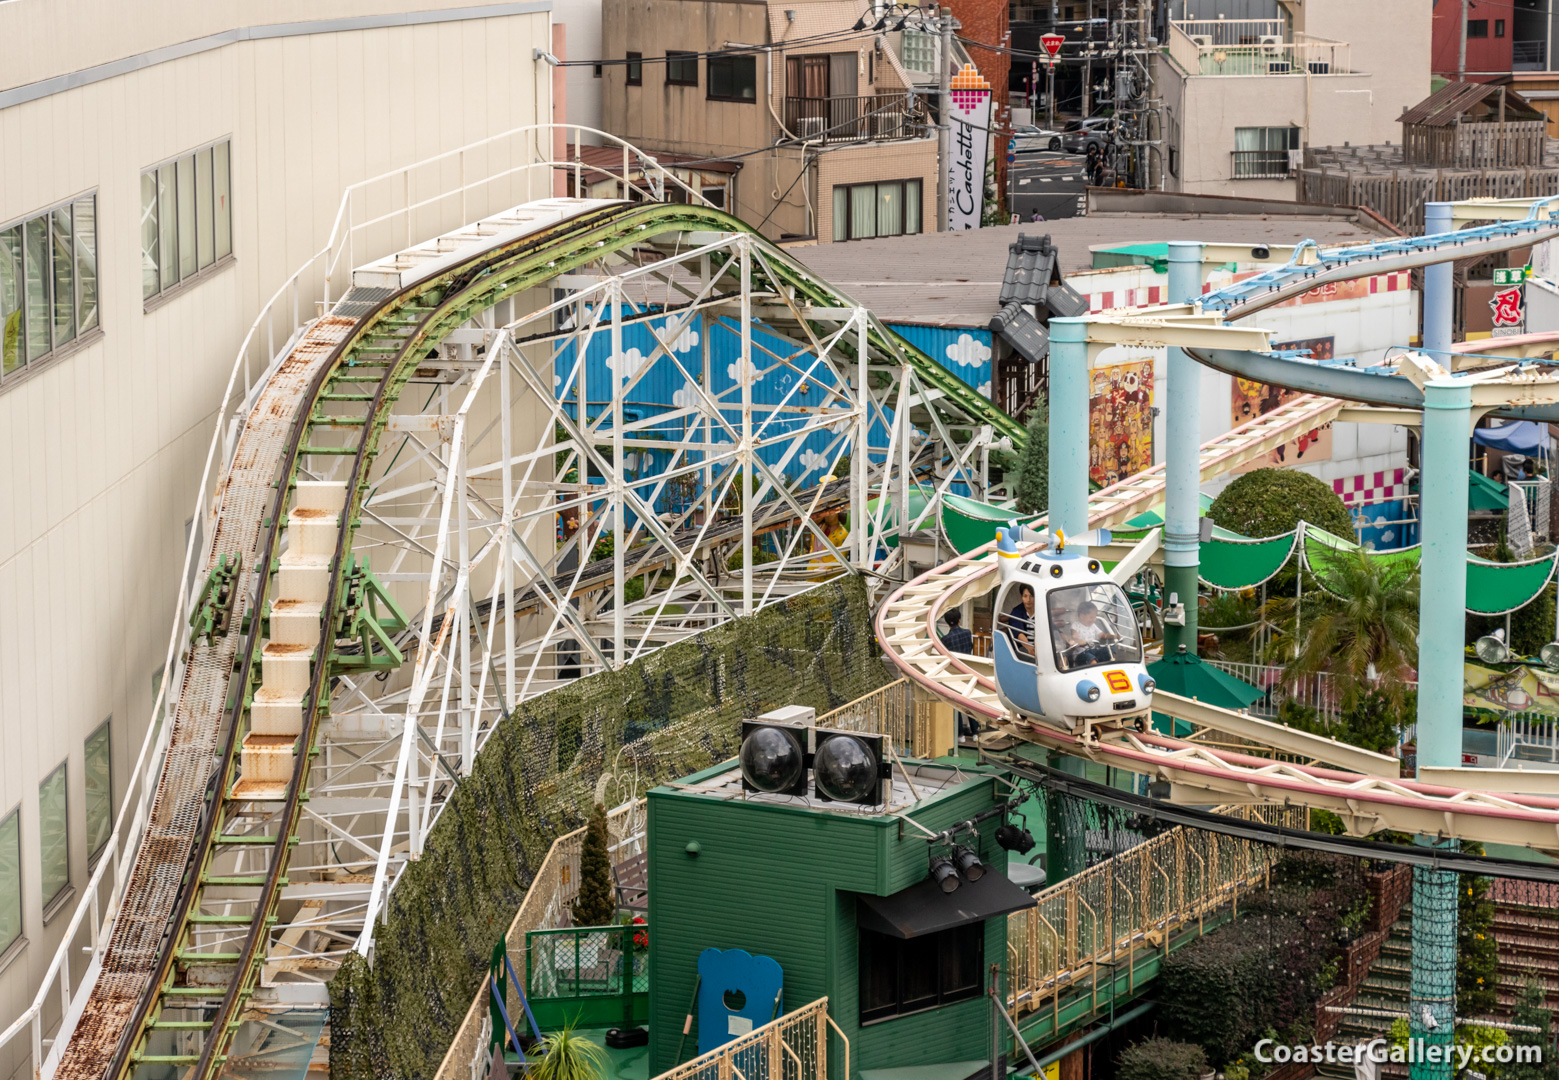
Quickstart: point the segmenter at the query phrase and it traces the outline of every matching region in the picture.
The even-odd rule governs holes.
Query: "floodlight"
[[[739,761],[743,789],[769,794],[806,795],[806,759],[803,729],[782,725],[743,721]]]
[[[1559,671],[1559,642],[1551,642],[1542,646],[1539,652],[1539,657],[1544,666],[1551,671]]]
[[[1479,659],[1487,663],[1501,663],[1509,657],[1510,653],[1508,648],[1503,640],[1503,631],[1501,630],[1492,635],[1481,636],[1475,643],[1475,651]]]
[[[953,848],[952,858],[960,874],[967,880],[971,882],[977,881],[985,874],[985,867],[975,850],[960,845]]]
[[[933,856],[930,861],[930,875],[937,883],[944,893],[950,893],[957,890],[961,884],[959,874],[951,858],[944,856]]]

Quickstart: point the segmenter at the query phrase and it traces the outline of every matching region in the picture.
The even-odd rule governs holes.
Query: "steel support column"
[[[1437,359],[1449,366],[1443,355],[1451,349],[1454,302],[1453,291],[1454,262],[1447,261],[1425,266],[1422,300],[1423,348]],[[1438,202],[1425,204],[1425,235],[1445,233],[1453,230],[1453,203]]]
[[[1052,530],[1058,527],[1070,534],[1080,534],[1088,528],[1088,479],[1090,432],[1089,428],[1087,326],[1083,319],[1059,318],[1051,321],[1048,474],[1048,517]]]
[[[1184,626],[1165,625],[1164,656],[1174,655],[1182,645],[1188,653],[1195,654],[1197,647],[1197,600],[1199,579],[1200,475],[1199,460],[1200,432],[1199,395],[1200,366],[1179,347],[1167,348],[1166,453],[1166,505],[1163,537],[1166,591],[1185,607]],[[1176,242],[1169,244],[1168,302],[1176,303],[1193,301],[1201,289],[1201,244]]]
[[[1465,456],[1471,416],[1471,388],[1455,380],[1443,379],[1425,385],[1420,518],[1422,525],[1421,579],[1434,586],[1420,592],[1417,719],[1418,767],[1460,765],[1462,744],[1463,634],[1466,604],[1466,514],[1469,479]],[[1451,872],[1418,868],[1414,872],[1414,914],[1412,927],[1410,1024],[1413,1037],[1425,1048],[1450,1044],[1453,1038],[1457,923],[1457,876]],[[1446,1080],[1454,1074],[1449,1062],[1419,1060],[1410,1066],[1413,1080]],[[1426,334],[1436,311],[1426,306]],[[1434,838],[1420,838],[1420,843],[1434,843]]]

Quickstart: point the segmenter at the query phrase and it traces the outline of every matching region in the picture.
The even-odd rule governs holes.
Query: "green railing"
[[[536,1020],[545,1030],[571,1024],[581,1027],[630,1026],[648,1021],[648,924],[637,923],[629,925],[538,930],[527,933],[526,968],[526,989]]]

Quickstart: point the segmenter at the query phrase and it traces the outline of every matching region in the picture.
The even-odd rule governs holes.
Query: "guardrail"
[[[1097,1000],[1099,967],[1111,967],[1120,955],[1144,946],[1167,950],[1169,937],[1179,929],[1201,921],[1228,903],[1237,906],[1239,894],[1263,881],[1270,867],[1270,849],[1251,841],[1177,826],[1038,894],[1037,906],[1009,915],[1007,945],[1009,1008],[1015,1016],[1038,1011],[1048,1001],[1059,1017],[1061,992],[1071,987],[1085,987]],[[1306,811],[1303,807],[1245,806],[1219,808],[1217,812],[1248,820],[1304,828]]]
[[[1263,38],[1283,38],[1286,34],[1285,19],[1223,19],[1213,20],[1173,20],[1170,25],[1188,35],[1206,39],[1210,45],[1236,46],[1260,44]]]
[[[579,890],[580,861],[586,829],[582,828],[556,838],[535,875],[505,936],[507,950],[520,972],[528,969],[527,943],[530,932],[557,927]],[[491,1032],[487,988],[485,983],[477,993],[436,1075],[436,1080],[452,1080],[456,1077],[485,1080],[490,1062],[486,1052]],[[608,813],[609,852],[617,856],[642,852],[644,842],[645,802],[642,798],[621,805]],[[510,990],[512,1000],[505,1004],[513,1017],[519,1001]]]
[[[947,748],[938,748],[934,727],[938,721],[937,709],[951,711],[951,707],[937,698],[918,690],[908,678],[901,678],[816,719],[816,726],[821,728],[887,735],[896,751],[904,757],[935,757]]]
[[[828,1014],[828,999],[824,997],[657,1076],[656,1080],[828,1080],[828,1037],[830,1028],[842,1040],[844,1051],[842,1077],[850,1077],[849,1041]]]
[[[908,95],[902,92],[856,96],[805,97],[786,97],[783,103],[786,129],[803,141],[841,142],[881,140],[908,138],[921,132],[922,126],[912,115],[915,101]]]
[[[624,162],[636,161],[657,197],[671,187],[681,189],[684,200],[708,206],[702,195],[641,151],[616,136],[577,125],[542,124],[519,127],[361,181],[345,188],[327,243],[284,280],[259,311],[238,348],[218,407],[196,498],[165,655],[164,674],[131,779],[122,798],[115,824],[31,1005],[0,1033],[0,1052],[28,1031],[33,1077],[43,1074],[45,1047],[56,1059],[59,1041],[69,1036],[74,1013],[88,994],[122,894],[126,874],[139,848],[172,727],[162,722],[170,687],[182,686],[183,662],[179,646],[201,583],[196,580],[218,508],[215,485],[218,472],[230,462],[244,420],[270,374],[313,320],[330,308],[333,283],[338,297],[347,290],[351,268],[467,223],[469,213],[484,216],[551,192],[554,173],[582,173],[577,149],[585,132],[622,151]],[[72,956],[78,956],[83,924],[91,933],[82,981],[71,989]],[[576,148],[575,160],[554,160],[549,151],[570,139]],[[45,1006],[58,995],[61,1016],[45,1019]],[[522,176],[524,185],[498,182]],[[623,198],[643,197],[625,188]],[[103,896],[110,869],[113,885]]]

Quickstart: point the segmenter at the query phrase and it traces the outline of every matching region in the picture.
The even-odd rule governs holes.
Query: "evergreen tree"
[[[1041,399],[1030,411],[1026,427],[1027,441],[1019,457],[1017,467],[1018,476],[1015,486],[1016,507],[1020,514],[1031,515],[1044,512],[1048,506],[1048,403]]]
[[[1459,880],[1457,924],[1458,938],[1456,1016],[1468,1018],[1489,1017],[1497,1007],[1498,954],[1493,924],[1495,904],[1488,896],[1492,879],[1463,873]]]
[[[1544,1056],[1541,1062],[1521,1062],[1501,1065],[1499,1072],[1500,1080],[1559,1080],[1559,1062],[1553,1057],[1554,1039],[1552,1031],[1553,1013],[1545,1007],[1545,995],[1542,985],[1528,982],[1523,988],[1521,998],[1515,1008],[1512,1019],[1515,1024],[1537,1028],[1537,1032],[1511,1031],[1511,1043],[1518,1047],[1541,1047]]]
[[[580,888],[572,907],[573,922],[577,926],[605,926],[614,922],[617,908],[608,847],[608,835],[605,805],[598,802],[594,804],[583,843],[580,865]]]

